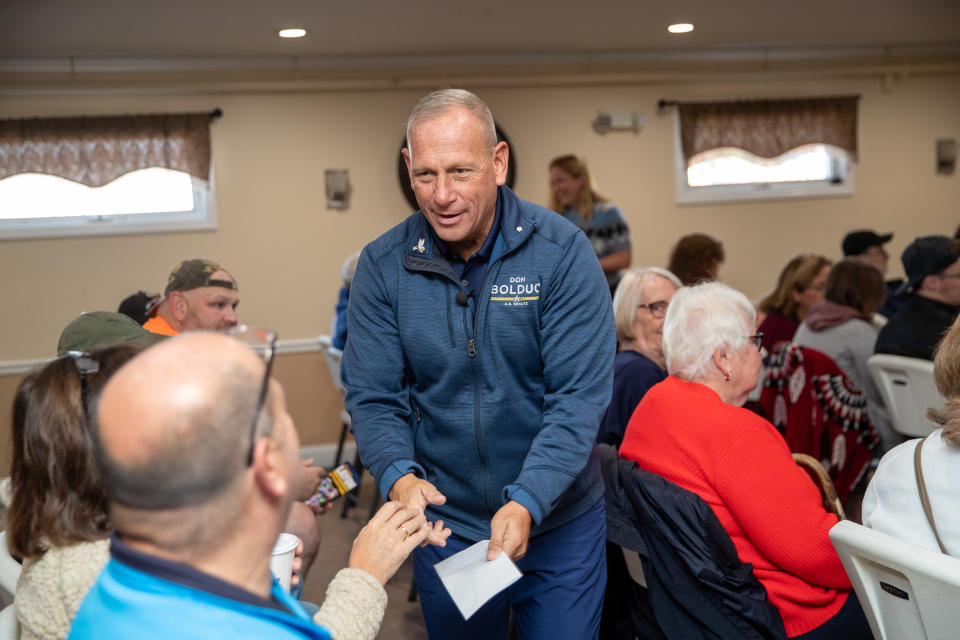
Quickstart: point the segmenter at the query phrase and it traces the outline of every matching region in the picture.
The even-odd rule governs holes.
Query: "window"
[[[675,121],[676,194],[678,203],[685,204],[779,198],[853,195],[856,143],[856,98],[827,98],[823,99],[780,100],[722,103],[689,103],[678,105]]]
[[[16,120],[0,120],[0,238],[91,235],[217,228],[210,169],[209,114],[165,114],[152,115]]]
[[[801,147],[771,159],[762,158],[741,149],[729,147],[706,151],[692,158],[689,164],[680,162],[676,168],[678,180],[677,201],[683,203],[700,203],[775,198],[853,195],[853,162],[845,151],[823,144],[814,144]]]
[[[184,172],[162,168],[149,168],[128,173],[101,187],[91,187],[56,176],[34,173],[19,174],[0,180],[0,237],[12,238],[75,235],[89,235],[217,228],[210,183],[193,177]]]

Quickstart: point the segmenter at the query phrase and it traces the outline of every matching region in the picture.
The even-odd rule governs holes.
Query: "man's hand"
[[[298,481],[298,490],[296,494],[296,499],[302,501],[307,500],[314,495],[320,482],[320,478],[326,476],[326,471],[321,467],[317,466],[313,466],[314,458],[301,460],[300,475]]]
[[[441,493],[428,481],[418,478],[412,473],[400,477],[394,484],[389,493],[388,498],[392,501],[403,503],[405,507],[424,511],[428,505],[443,505],[446,501],[446,497]],[[443,521],[437,521],[430,528],[430,532],[425,541],[426,544],[444,546],[451,532],[450,528],[443,528]]]
[[[304,545],[303,540],[297,537],[298,543],[295,551],[295,555],[291,567],[291,586],[297,586],[300,582],[300,577],[299,573],[303,567],[303,561],[302,557],[304,549]]]
[[[502,550],[511,560],[516,561],[522,558],[526,553],[532,521],[532,517],[527,509],[518,503],[511,500],[497,511],[491,521],[491,536],[488,548],[487,557],[488,561],[494,560]]]

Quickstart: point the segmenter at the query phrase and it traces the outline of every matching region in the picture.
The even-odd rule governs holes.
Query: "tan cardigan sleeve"
[[[328,629],[333,640],[373,640],[378,633],[387,604],[387,595],[382,585],[371,574],[359,569],[344,568],[339,571],[329,585],[321,609],[314,617],[315,622]]]

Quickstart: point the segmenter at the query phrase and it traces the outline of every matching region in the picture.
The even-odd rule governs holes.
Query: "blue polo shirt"
[[[272,579],[270,598],[266,599],[184,564],[173,562],[143,553],[128,546],[114,534],[110,544],[111,559],[90,590],[75,618],[68,638],[72,640],[97,640],[195,638],[229,638],[239,640],[269,638],[273,640],[329,640],[329,633],[312,621],[296,601]]]
[[[460,284],[463,291],[468,294],[472,293],[474,303],[476,303],[488,268],[490,257],[499,234],[501,223],[501,206],[499,194],[498,195],[494,219],[489,232],[481,248],[465,261],[457,252],[453,250],[434,233],[434,238],[441,254],[447,259],[453,270],[460,280]],[[476,312],[476,304],[473,305],[474,313]]]

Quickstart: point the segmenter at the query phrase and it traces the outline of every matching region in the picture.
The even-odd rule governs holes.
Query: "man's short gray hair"
[[[627,343],[635,338],[634,327],[638,304],[656,302],[656,300],[643,300],[643,288],[650,279],[659,277],[671,283],[678,289],[683,285],[679,279],[668,270],[657,267],[637,267],[629,270],[623,275],[618,285],[613,298],[613,307],[617,338],[620,343]]]
[[[710,282],[679,289],[668,307],[663,329],[663,346],[668,372],[684,380],[693,381],[703,379],[711,371],[713,354],[717,348],[735,350],[743,347],[751,333],[750,323],[755,321],[756,311],[744,294],[718,282]]]
[[[410,149],[410,134],[413,127],[419,121],[432,119],[441,115],[454,108],[463,108],[470,112],[476,119],[479,125],[487,147],[491,152],[497,143],[496,130],[493,117],[487,105],[475,94],[467,90],[450,88],[434,91],[420,99],[409,116],[406,130],[407,148]]]

